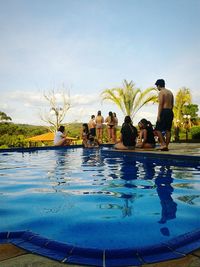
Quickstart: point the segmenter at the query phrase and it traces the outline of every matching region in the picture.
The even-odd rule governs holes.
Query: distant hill
[[[38,126],[26,124],[17,124],[10,122],[1,122],[0,125],[0,148],[15,147],[24,147],[28,146],[28,142],[25,140],[30,137],[31,137],[45,133],[49,131],[48,127],[44,126]],[[67,135],[73,137],[80,137],[81,127],[82,127],[82,123],[70,123],[65,125]]]

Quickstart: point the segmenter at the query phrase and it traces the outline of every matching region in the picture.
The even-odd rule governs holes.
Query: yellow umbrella
[[[54,136],[55,134],[51,132],[50,132],[43,134],[32,137],[26,139],[27,141],[38,142],[42,142],[47,141],[45,142],[50,142],[54,140]],[[66,137],[67,140],[69,140],[69,144],[70,143],[75,140],[77,140],[77,138],[70,137]]]

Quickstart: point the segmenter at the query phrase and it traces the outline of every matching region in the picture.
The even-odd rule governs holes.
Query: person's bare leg
[[[164,138],[162,134],[163,133],[159,131],[155,131],[157,132],[157,135],[159,139],[160,143],[162,147],[166,147],[165,139]]]
[[[114,126],[111,130],[111,138],[112,142],[114,142],[115,144],[116,139],[115,135],[115,131]]]
[[[166,131],[166,145],[167,149],[170,142],[171,136],[171,132],[170,131]]]
[[[111,130],[108,126],[107,128],[107,132],[108,142],[110,142],[111,138]]]
[[[101,129],[97,128],[97,140],[100,141],[100,130]]]
[[[118,142],[120,143],[116,143],[114,146],[115,149],[124,150],[125,150],[129,149],[125,146],[124,146],[122,142]]]
[[[101,127],[100,132],[100,143],[104,142],[103,141],[103,129]]]

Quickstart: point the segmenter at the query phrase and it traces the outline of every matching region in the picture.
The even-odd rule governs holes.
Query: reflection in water
[[[136,201],[141,198],[147,196],[147,189],[153,195],[156,189],[162,209],[159,223],[164,225],[168,221],[176,218],[177,204],[173,199],[172,196],[174,189],[178,187],[177,182],[172,186],[174,180],[179,168],[162,161],[157,162],[153,159],[139,159],[127,156],[119,157],[119,154],[114,154],[102,155],[101,149],[83,149],[80,154],[72,153],[65,150],[61,150],[55,151],[55,162],[54,166],[51,166],[51,173],[50,178],[52,181],[52,187],[57,192],[67,193],[77,195],[100,195],[105,196],[106,202],[105,200],[97,206],[101,209],[112,210],[119,210],[122,217],[129,217],[134,215],[134,208],[137,204]],[[168,235],[169,231],[165,228],[161,229],[163,235]],[[197,198],[196,194],[192,199],[190,195],[191,202]],[[181,200],[187,196],[182,196],[176,199]],[[183,163],[179,163],[181,168]]]
[[[54,154],[55,159],[49,167],[48,177],[51,181],[52,188],[53,188],[55,192],[60,192],[64,193],[66,188],[66,187],[70,187],[74,181],[73,177],[75,172],[77,171],[77,166],[81,165],[80,164],[80,158],[75,155],[71,152],[73,151],[63,150],[56,150],[55,149]],[[77,176],[76,183],[80,182],[79,181],[79,178]]]
[[[161,218],[159,222],[160,224],[164,224],[169,220],[175,219],[176,217],[177,205],[174,201],[172,197],[172,194],[174,190],[171,184],[173,183],[172,175],[172,171],[169,166],[162,166],[159,173],[158,177],[155,179],[155,183],[157,187],[157,192],[160,199],[161,207],[162,207]],[[163,235],[168,236],[170,235],[169,229],[166,227],[164,227],[160,229],[160,230]]]
[[[129,217],[133,215],[134,206],[133,203],[140,198],[142,198],[145,190],[148,189],[153,189],[156,187],[152,181],[155,175],[155,163],[151,162],[143,161],[144,162],[131,158],[121,159],[117,158],[113,158],[106,161],[108,167],[112,166],[112,170],[108,174],[107,178],[109,182],[107,187],[103,189],[107,191],[112,192],[111,197],[115,196],[118,200],[122,199],[123,200],[122,204],[116,204],[110,203],[106,205],[104,204],[100,205],[101,210],[106,208],[110,210],[115,209],[119,209],[122,213],[122,217]],[[113,198],[110,199],[112,202]]]
[[[171,196],[174,189],[173,188],[170,184],[174,181],[173,180],[171,176],[172,174],[172,170],[168,167],[162,166],[158,177],[156,178],[155,183],[157,186],[157,192],[160,199],[161,204],[162,208],[162,216],[160,221],[158,222],[163,223],[164,223],[168,220],[170,220],[176,218],[177,204],[173,201],[172,196]]]
[[[85,166],[101,166],[102,164],[102,160],[100,156],[100,149],[98,148],[92,148],[90,149],[86,148],[88,149],[83,149],[82,156],[82,165]]]

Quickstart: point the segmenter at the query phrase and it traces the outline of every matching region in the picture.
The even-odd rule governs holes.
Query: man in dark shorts
[[[165,88],[165,81],[162,79],[160,79],[156,81],[155,86],[156,84],[158,91],[159,89],[158,102],[158,111],[156,127],[155,129],[159,139],[161,145],[160,149],[163,151],[168,151],[168,146],[170,142],[171,136],[171,131],[174,114],[173,113],[174,98],[172,92],[169,90]],[[166,134],[166,138],[164,138],[163,133],[164,131]]]

